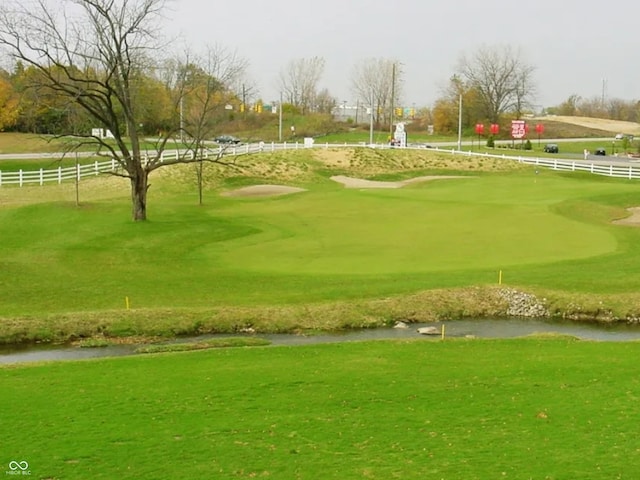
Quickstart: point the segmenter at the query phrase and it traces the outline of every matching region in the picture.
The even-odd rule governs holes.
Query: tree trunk
[[[148,172],[140,167],[131,178],[131,188],[132,210],[132,217],[133,221],[144,221],[147,219],[146,212],[146,208],[148,184]]]

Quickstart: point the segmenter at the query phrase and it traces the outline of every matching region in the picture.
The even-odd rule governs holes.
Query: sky
[[[341,103],[355,104],[356,98],[350,85],[355,65],[369,58],[379,57],[398,60],[404,73],[401,99],[404,106],[431,106],[441,94],[462,55],[471,56],[481,47],[497,47],[508,45],[520,50],[521,59],[535,68],[534,77],[537,93],[533,103],[540,108],[558,105],[573,94],[586,98],[600,97],[628,100],[640,100],[640,74],[638,22],[640,18],[640,1],[636,0],[394,0],[325,0],[314,2],[299,0],[240,0],[223,2],[208,0],[173,0],[165,13],[168,21],[166,33],[178,36],[195,51],[206,45],[217,45],[235,52],[249,63],[248,77],[257,87],[261,98],[267,103],[279,98],[279,75],[292,60],[317,56],[324,58],[326,66],[318,87],[325,88]]]

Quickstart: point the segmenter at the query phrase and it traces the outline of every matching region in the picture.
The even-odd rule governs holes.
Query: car
[[[593,155],[606,156],[606,152],[605,148],[596,148]]]
[[[558,145],[556,144],[546,144],[544,148],[544,152],[549,153],[558,153],[559,151]]]
[[[220,135],[214,139],[215,142],[219,144],[238,144],[242,142],[237,138],[231,135]]]
[[[619,133],[615,135],[615,140],[622,140],[626,139],[630,141],[633,141],[634,139],[634,135],[628,134]]]

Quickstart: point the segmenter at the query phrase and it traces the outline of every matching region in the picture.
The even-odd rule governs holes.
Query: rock
[[[500,296],[507,302],[508,306],[506,313],[507,316],[531,318],[542,317],[549,317],[550,313],[546,306],[546,299],[539,300],[534,295],[522,292],[512,289],[505,288],[500,291]]]
[[[407,324],[401,321],[396,322],[396,323],[393,328],[398,329],[407,329],[409,328]]]
[[[438,335],[441,333],[439,329],[437,327],[433,326],[428,326],[430,327],[422,327],[417,329],[417,333],[424,335]]]

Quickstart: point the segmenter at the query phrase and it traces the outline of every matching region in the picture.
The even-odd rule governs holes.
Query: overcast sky
[[[319,87],[328,89],[339,102],[356,100],[350,86],[354,65],[366,58],[382,57],[399,60],[404,71],[403,105],[430,106],[453,73],[461,54],[472,55],[479,46],[511,45],[521,49],[523,59],[535,68],[535,78],[538,91],[535,103],[546,107],[559,104],[574,93],[587,98],[600,97],[604,92],[607,98],[640,99],[640,27],[640,1],[636,0],[395,0],[238,0],[234,1],[174,0],[166,14],[172,19],[170,31],[179,32],[194,49],[203,44],[218,45],[235,51],[250,62],[249,76],[257,86],[261,97],[267,102],[279,98],[278,75],[291,60],[317,56],[325,58],[326,66]]]

